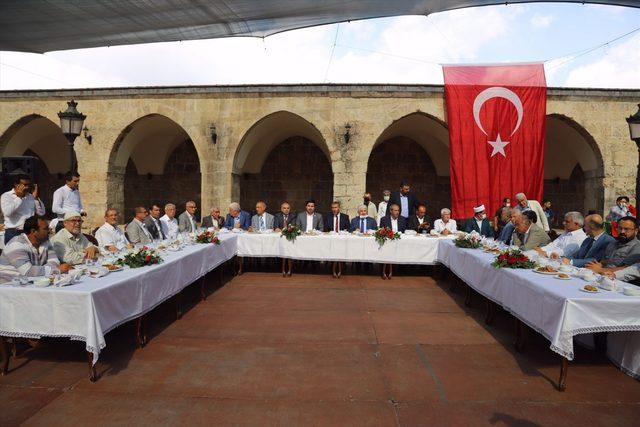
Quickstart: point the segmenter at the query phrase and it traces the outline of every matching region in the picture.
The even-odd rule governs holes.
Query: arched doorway
[[[333,191],[333,176],[328,148],[320,132],[310,122],[295,114],[283,110],[266,116],[251,127],[241,141],[234,158],[234,197],[238,198],[243,209],[253,212],[256,201],[263,200],[267,203],[271,212],[277,212],[281,203],[286,200],[291,204],[293,210],[299,212],[304,209],[304,201],[309,198],[315,199],[318,212],[329,212]]]
[[[581,126],[569,117],[558,114],[547,115],[546,127],[544,198],[551,201],[555,213],[554,226],[561,227],[562,220],[565,212],[576,211],[587,213],[590,209],[602,213],[604,206],[604,188],[603,183],[604,167],[601,153],[593,137]]]
[[[373,199],[377,204],[382,198],[382,192],[386,189],[396,192],[402,180],[408,181],[419,200],[426,203],[428,214],[433,218],[439,217],[440,208],[450,207],[451,199],[449,171],[448,130],[443,122],[428,114],[417,112],[403,117],[393,122],[377,139],[368,160],[366,188],[372,195]]]
[[[134,121],[122,131],[113,148],[110,163],[111,170],[122,182],[122,195],[110,198],[122,201],[115,205],[124,211],[125,222],[133,218],[133,209],[137,206],[149,206],[157,202],[161,207],[170,202],[176,204],[178,213],[184,210],[185,201],[194,200],[200,208],[201,190],[201,177],[199,156],[191,139],[184,129],[172,120],[163,115],[152,114]]]
[[[0,146],[2,157],[24,156],[32,156],[40,159],[35,180],[39,187],[41,199],[45,205],[48,217],[52,216],[51,210],[53,193],[56,189],[64,184],[64,175],[69,168],[68,144],[59,126],[47,118],[36,114],[32,114],[24,117],[13,123],[0,137]]]

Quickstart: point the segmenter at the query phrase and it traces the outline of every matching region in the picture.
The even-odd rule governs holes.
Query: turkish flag
[[[444,66],[445,95],[449,130],[452,212],[455,217],[464,218],[472,216],[474,206],[484,204],[490,219],[502,203],[502,199],[508,197],[512,199],[516,193],[523,192],[529,199],[540,200],[543,192],[546,98],[546,85],[543,64],[524,64],[518,65],[464,66]]]

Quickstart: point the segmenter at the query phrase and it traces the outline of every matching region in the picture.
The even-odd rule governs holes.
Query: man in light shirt
[[[541,255],[556,259],[564,256],[569,258],[577,253],[587,236],[582,228],[584,225],[584,218],[580,212],[567,212],[564,217],[563,224],[565,232],[552,242],[535,250]]]
[[[441,219],[437,219],[434,223],[434,228],[431,232],[431,234],[438,234],[446,236],[457,232],[457,224],[455,220],[451,219],[451,211],[447,208],[442,208],[441,211]]]
[[[382,217],[386,215],[388,202],[389,202],[391,193],[390,190],[384,190],[383,193],[383,201],[380,202],[378,206],[376,222],[378,227],[380,226],[380,221]]]
[[[0,198],[0,205],[4,218],[5,233],[4,237],[5,245],[14,237],[21,233],[26,219],[35,215],[45,215],[45,206],[39,198],[39,191],[36,183],[31,190],[31,180],[27,175],[19,174],[13,177],[13,189],[4,193]]]
[[[96,231],[95,236],[100,248],[109,252],[117,252],[127,248],[130,244],[125,235],[118,225],[118,218],[119,214],[116,209],[111,208],[106,210],[104,218],[105,218],[105,223]]]
[[[167,239],[174,239],[178,237],[179,231],[179,227],[177,219],[175,217],[176,211],[176,207],[173,203],[169,203],[165,205],[164,210],[165,214],[160,218],[160,221],[163,233]]]
[[[210,215],[203,217],[201,223],[202,227],[207,228],[207,229],[212,228],[218,231],[222,227],[223,223],[223,219],[220,215],[220,210],[217,206],[210,209]]]
[[[79,192],[80,175],[76,172],[67,172],[65,176],[65,185],[57,189],[53,194],[52,211],[58,218],[62,219],[66,213],[71,211],[78,212],[83,216],[87,216],[83,209]]]
[[[144,221],[148,214],[147,210],[144,206],[135,207],[135,217],[126,227],[126,231],[129,241],[134,244],[149,244],[154,239],[144,223]]]
[[[51,238],[51,242],[60,262],[67,263],[73,265],[82,264],[85,259],[95,260],[100,252],[82,233],[81,226],[83,221],[79,212],[69,211],[64,214],[63,220],[64,228],[59,231]]]
[[[516,195],[517,204],[515,208],[523,212],[527,210],[532,210],[535,212],[538,219],[537,225],[541,227],[544,231],[549,232],[550,228],[548,223],[547,218],[542,207],[538,201],[534,200],[528,200],[523,192]]]
[[[267,204],[261,200],[256,203],[256,215],[253,216],[251,220],[251,225],[249,228],[250,231],[262,232],[268,229],[273,229],[274,225],[274,217],[266,211]]]
[[[315,201],[313,199],[305,201],[305,211],[298,214],[296,218],[296,223],[302,232],[309,232],[314,230],[318,231],[322,231],[324,227],[324,222],[322,217],[319,213],[315,212]]]
[[[197,209],[196,203],[193,201],[188,201],[185,205],[185,211],[178,217],[179,231],[182,232],[188,232],[192,233],[196,231],[197,227],[196,224],[195,213]]]
[[[21,275],[30,277],[47,276],[57,273],[66,273],[71,268],[71,264],[60,263],[54,249],[48,240],[49,232],[47,219],[36,215],[25,220],[23,233],[13,239],[4,249],[0,259],[0,277],[7,279]]]
[[[389,205],[389,215],[382,218],[381,223],[381,228],[386,227],[392,229],[392,231],[402,233],[406,230],[407,226],[407,219],[400,215],[400,206],[396,203]]]

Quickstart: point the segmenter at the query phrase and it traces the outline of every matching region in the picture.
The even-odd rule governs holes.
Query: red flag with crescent
[[[452,212],[455,217],[464,218],[472,216],[474,206],[484,204],[489,218],[502,204],[502,199],[506,197],[513,199],[516,193],[523,192],[529,199],[540,200],[543,192],[546,102],[546,83],[543,64],[534,64],[471,66],[444,66],[445,94],[449,132]]]

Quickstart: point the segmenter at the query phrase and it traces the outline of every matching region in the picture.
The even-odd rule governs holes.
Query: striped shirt
[[[0,275],[7,276],[15,276],[22,275],[31,277],[40,276],[46,276],[59,271],[60,264],[54,249],[49,241],[42,243],[38,248],[34,247],[27,237],[24,233],[15,237],[8,243],[0,257]]]

